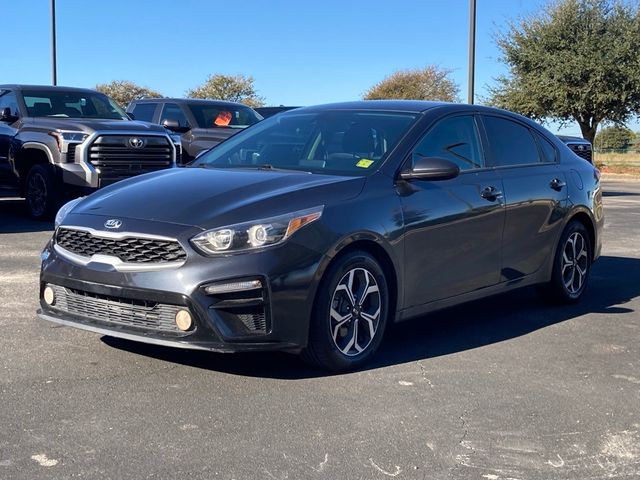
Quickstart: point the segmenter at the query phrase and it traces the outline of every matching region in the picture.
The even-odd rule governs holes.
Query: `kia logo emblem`
[[[145,147],[145,143],[143,139],[137,137],[133,137],[128,140],[128,142],[130,147],[135,149],[139,149]]]
[[[104,224],[105,227],[109,229],[117,229],[121,227],[122,225],[122,221],[118,219],[108,219]]]

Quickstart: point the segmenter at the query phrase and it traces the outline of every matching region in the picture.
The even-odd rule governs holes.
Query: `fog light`
[[[175,317],[175,321],[178,328],[183,331],[186,331],[190,329],[192,325],[192,318],[190,313],[186,310],[181,310],[177,312]]]
[[[44,288],[43,297],[46,304],[52,306],[55,302],[55,294],[53,289],[49,286],[48,286]]]
[[[234,292],[247,291],[252,290],[261,289],[263,285],[261,280],[252,280],[248,281],[242,281],[219,284],[209,285],[204,287],[204,291],[208,294],[217,294]]]

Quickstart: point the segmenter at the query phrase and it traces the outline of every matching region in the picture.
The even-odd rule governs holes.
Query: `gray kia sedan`
[[[293,109],[255,124],[205,153],[186,168],[151,173],[118,183],[65,205],[57,215],[55,233],[42,254],[39,315],[43,319],[107,335],[168,346],[224,352],[279,350],[297,353],[324,369],[341,370],[359,367],[374,355],[389,325],[442,308],[531,285],[556,302],[575,302],[584,294],[592,263],[600,256],[603,213],[599,170],[573,154],[563,142],[535,123],[514,113],[479,106],[411,101],[366,101]]]

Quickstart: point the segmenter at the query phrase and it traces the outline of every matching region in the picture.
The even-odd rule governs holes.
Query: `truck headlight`
[[[231,253],[254,250],[279,244],[283,242],[299,229],[319,219],[323,211],[323,205],[318,207],[302,210],[279,216],[222,227],[206,231],[192,238],[191,242],[198,250],[207,255],[212,255],[224,253]]]
[[[57,229],[64,219],[68,214],[78,203],[84,199],[84,197],[79,197],[68,202],[61,207],[58,211],[55,218],[54,225],[55,229]]]
[[[65,146],[69,143],[80,143],[84,141],[89,135],[81,132],[67,131],[53,131],[48,134],[55,138],[58,146],[58,149],[62,152],[66,151]]]

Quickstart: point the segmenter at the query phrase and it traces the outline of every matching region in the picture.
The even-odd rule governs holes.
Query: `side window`
[[[132,111],[132,112],[136,120],[148,122],[152,122],[156,108],[158,104],[156,103],[136,103]]]
[[[537,145],[529,129],[521,124],[502,118],[491,116],[483,116],[483,122],[487,136],[494,164],[496,167],[517,165],[536,164],[541,162]]]
[[[462,171],[482,167],[483,163],[476,125],[473,116],[465,115],[447,118],[436,124],[425,136],[414,150],[414,153],[427,157],[441,157],[456,163]]]
[[[179,126],[186,127],[188,124],[187,118],[181,109],[179,105],[175,104],[168,103],[164,105],[160,119],[160,124],[166,120],[174,120],[178,122]]]
[[[556,150],[552,143],[539,133],[535,131],[535,137],[537,138],[542,154],[542,161],[546,163],[555,163],[557,160],[557,155]]]
[[[10,108],[12,114],[17,116],[19,113],[16,96],[14,92],[8,91],[0,93],[0,113],[6,108]]]

